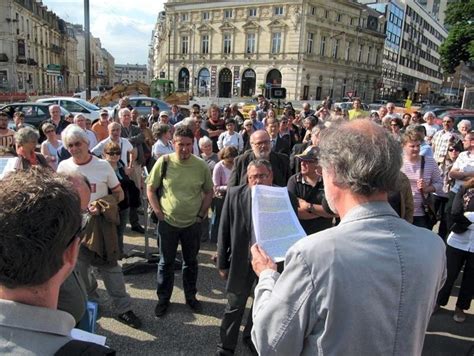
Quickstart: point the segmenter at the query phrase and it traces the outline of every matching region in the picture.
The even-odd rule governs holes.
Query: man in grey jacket
[[[326,197],[332,210],[342,218],[339,225],[300,240],[286,254],[284,271],[280,276],[276,271],[275,264],[257,244],[252,247],[252,266],[260,279],[255,291],[252,340],[261,355],[373,355],[421,355],[426,329],[435,304],[436,295],[445,281],[445,249],[442,240],[433,232],[414,226],[399,218],[387,202],[387,191],[396,186],[401,164],[400,147],[383,128],[366,120],[357,120],[329,128],[321,134],[320,148]]]

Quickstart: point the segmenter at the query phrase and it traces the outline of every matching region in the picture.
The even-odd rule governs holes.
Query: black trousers
[[[465,310],[469,309],[471,301],[474,295],[474,252],[465,251],[452,247],[448,245],[446,249],[447,263],[447,278],[445,284],[439,293],[437,301],[438,305],[446,305],[450,296],[452,288],[464,264],[464,271],[460,289],[456,305],[459,309]]]
[[[248,298],[251,294],[252,290],[257,278],[249,262],[248,273],[245,279],[245,284],[241,291],[237,292],[228,292],[227,297],[228,301],[224,313],[220,328],[220,342],[217,349],[233,352],[236,347],[238,339],[239,331]],[[252,313],[252,309],[251,307],[243,334],[243,338],[249,338],[253,324]]]
[[[160,221],[158,226],[159,234],[160,260],[158,265],[157,280],[157,294],[160,301],[169,301],[172,294],[174,283],[174,266],[178,243],[181,243],[183,261],[182,268],[183,287],[186,300],[194,299],[197,292],[196,284],[198,275],[198,262],[197,257],[200,246],[200,237],[201,227],[198,222],[188,227],[182,228],[175,227],[169,224],[164,221]]]
[[[446,213],[446,206],[448,202],[448,198],[446,197],[442,197],[435,195],[431,195],[431,199],[433,199],[433,201],[434,209],[438,217],[440,217],[440,222],[438,231],[438,235],[445,241],[448,233],[448,226]]]

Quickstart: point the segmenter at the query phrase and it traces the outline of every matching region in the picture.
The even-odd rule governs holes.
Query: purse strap
[[[421,160],[420,175],[419,179],[423,179],[424,173],[425,161],[425,157],[423,156],[421,156]],[[424,193],[422,189],[421,191],[422,201],[423,205],[427,205],[428,203],[427,201]]]

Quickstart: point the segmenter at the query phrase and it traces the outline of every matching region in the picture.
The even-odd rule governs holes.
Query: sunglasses
[[[459,152],[461,151],[455,148],[449,148],[448,151],[451,152]]]
[[[110,152],[105,152],[106,154],[112,156],[116,155],[120,156],[121,155],[121,151],[108,151]]]
[[[70,246],[75,239],[77,237],[82,240],[83,237],[89,221],[90,219],[90,215],[88,211],[85,211],[81,213],[81,224],[76,232],[72,237],[68,243],[67,246]]]
[[[82,142],[78,141],[77,142],[68,144],[67,146],[69,149],[73,147],[80,147],[82,144]]]

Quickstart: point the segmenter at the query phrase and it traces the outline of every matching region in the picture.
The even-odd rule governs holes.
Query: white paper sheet
[[[258,185],[252,188],[252,218],[256,241],[276,262],[283,261],[286,253],[291,246],[306,235],[304,230],[299,222],[291,204],[288,193],[287,188]]]
[[[106,338],[107,337],[99,335],[90,333],[83,330],[75,328],[71,330],[71,334],[72,339],[90,342],[104,346],[105,346]]]
[[[16,157],[0,157],[0,179],[4,179],[3,178],[6,173],[14,171],[16,166],[17,166],[18,158]]]

